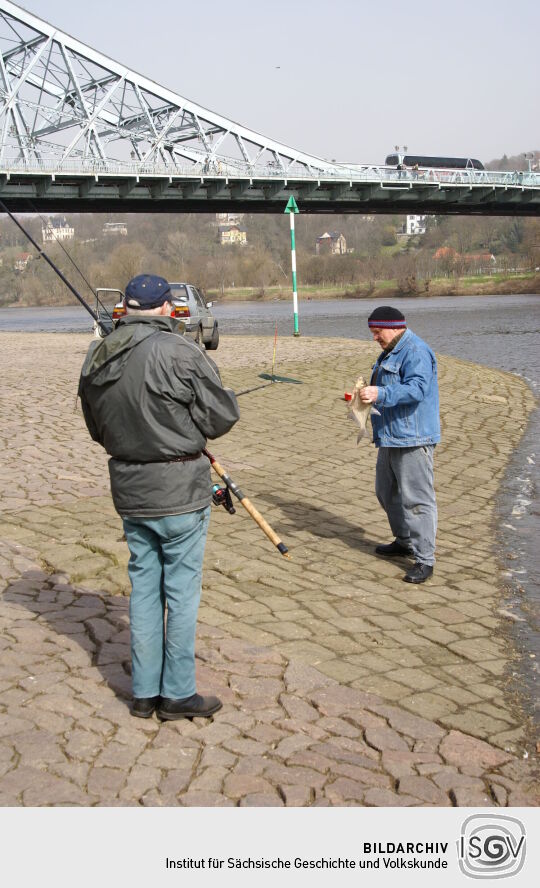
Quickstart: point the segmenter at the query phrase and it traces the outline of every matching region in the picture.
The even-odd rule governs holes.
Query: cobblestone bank
[[[2,664],[0,668],[0,805],[288,806],[355,805],[380,806],[523,806],[537,804],[533,770],[507,752],[455,730],[450,730],[384,702],[380,697],[343,686],[314,669],[269,648],[247,644],[204,622],[198,630],[198,688],[219,693],[225,707],[214,720],[198,719],[164,723],[131,718],[127,701],[130,695],[127,599],[98,594],[70,584],[65,576],[43,573],[18,546],[0,547],[0,564],[6,587],[0,607],[2,634]]]
[[[234,518],[215,510],[207,550],[199,648],[200,687],[221,694],[227,705],[212,724],[192,722],[161,725],[132,719],[122,698],[129,694],[126,549],[109,497],[106,458],[89,440],[75,401],[76,380],[89,339],[85,336],[2,334],[0,359],[3,381],[0,539],[4,539],[2,624],[5,635],[0,682],[2,804],[256,804],[533,804],[534,755],[523,760],[526,715],[508,688],[509,674],[519,666],[505,629],[512,615],[503,605],[492,532],[494,497],[533,400],[526,385],[516,377],[451,359],[440,359],[443,441],[435,454],[440,520],[438,560],[433,580],[417,588],[401,582],[407,562],[375,558],[374,543],[389,539],[388,527],[373,494],[375,450],[365,441],[356,448],[354,427],[346,419],[342,397],[360,371],[365,375],[376,352],[367,342],[289,339],[278,344],[278,373],[302,379],[303,386],[277,385],[241,397],[242,422],[214,448],[220,459],[290,547],[292,562],[283,560],[241,509]],[[223,377],[237,390],[257,384],[257,372],[270,369],[270,339],[224,338],[217,355]]]

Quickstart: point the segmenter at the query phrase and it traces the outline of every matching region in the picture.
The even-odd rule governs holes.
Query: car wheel
[[[205,342],[205,348],[208,350],[215,350],[218,348],[219,340],[219,333],[217,321],[214,326],[211,338],[208,342]]]

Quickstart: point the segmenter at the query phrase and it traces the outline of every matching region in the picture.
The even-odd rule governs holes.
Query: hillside
[[[299,215],[296,222],[297,262],[300,287],[309,287],[315,292],[331,288],[332,292],[367,294],[384,284],[394,293],[411,295],[455,290],[456,280],[473,278],[467,289],[493,282],[493,292],[501,280],[522,278],[517,286],[536,293],[535,270],[540,268],[540,219],[432,216],[425,219],[426,233],[405,237],[405,216]],[[290,275],[290,246],[288,222],[284,215],[245,215],[238,223],[247,237],[246,245],[221,245],[219,223],[214,214],[138,215],[70,215],[65,219],[75,236],[61,243],[46,242],[45,249],[76,287],[88,295],[89,290],[72,263],[76,264],[93,287],[124,288],[129,278],[144,270],[160,273],[171,280],[188,280],[221,295],[247,290],[263,296],[270,288],[288,290]],[[73,299],[63,284],[39,257],[10,219],[0,216],[0,306],[65,304]],[[316,254],[317,238],[326,233],[343,234],[347,247],[343,255]],[[488,168],[523,169],[540,161],[540,151],[534,151],[529,159],[523,154],[491,161]],[[48,219],[27,215],[25,223],[38,243]],[[125,224],[111,234],[111,222]]]

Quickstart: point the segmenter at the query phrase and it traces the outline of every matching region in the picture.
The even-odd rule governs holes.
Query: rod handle
[[[287,547],[283,543],[268,523],[261,515],[256,508],[247,497],[243,497],[240,501],[242,505],[257,524],[270,540],[278,549],[282,555],[286,556],[288,551]]]
[[[214,470],[225,482],[239,500],[241,504],[248,513],[284,557],[290,558],[287,548],[256,508],[249,500],[230,479],[227,472],[215,458],[215,457],[206,450],[203,451],[209,459]]]

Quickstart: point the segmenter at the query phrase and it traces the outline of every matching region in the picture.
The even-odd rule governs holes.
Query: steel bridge
[[[132,71],[6,0],[0,0],[0,198],[12,211],[79,212],[218,212],[239,210],[251,212],[282,212],[287,198],[293,194],[304,213],[396,213],[469,214],[527,216],[540,214],[540,173],[437,169],[416,171],[369,165],[330,163],[267,138],[202,107]]]

